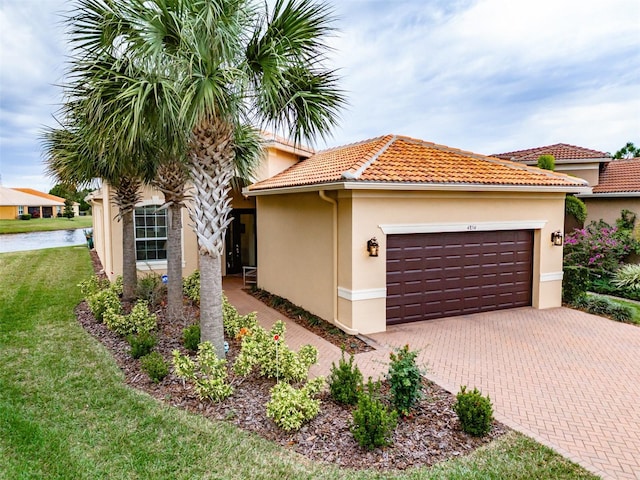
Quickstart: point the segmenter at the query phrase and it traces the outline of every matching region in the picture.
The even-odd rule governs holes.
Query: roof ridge
[[[396,135],[392,135],[390,139],[376,152],[369,159],[364,162],[360,166],[356,171],[352,173],[353,168],[342,173],[341,178],[352,180],[358,179],[366,169],[374,163],[399,137]],[[382,139],[387,137],[386,134]]]

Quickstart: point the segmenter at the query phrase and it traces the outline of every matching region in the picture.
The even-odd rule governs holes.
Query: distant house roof
[[[64,204],[65,199],[60,197],[29,188],[11,188],[14,190],[33,195],[59,202]]]
[[[584,180],[508,161],[473,153],[404,136],[387,135],[319,152],[305,160],[301,161],[279,174],[250,186],[248,190],[253,191],[329,183],[362,184],[369,183],[430,185],[441,186],[521,186],[569,188],[583,188],[588,185]]]
[[[14,189],[0,186],[0,205],[5,206],[55,206],[64,205],[64,198],[62,201],[58,201],[27,193]]]
[[[305,157],[309,157],[315,152],[311,147],[301,144],[297,144],[285,138],[266,131],[261,131],[263,138],[268,146],[275,146],[281,150],[290,152]]]
[[[536,162],[540,155],[553,155],[556,160],[599,160],[610,159],[610,155],[604,152],[589,149],[567,144],[559,143],[557,144],[534,148],[491,155],[498,158],[520,162]]]
[[[605,165],[600,175],[599,184],[593,188],[593,194],[620,193],[632,192],[635,193],[640,193],[640,158],[634,158],[632,159],[626,159],[614,160]]]

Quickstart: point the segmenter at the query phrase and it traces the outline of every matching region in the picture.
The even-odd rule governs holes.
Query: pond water
[[[61,230],[42,232],[37,232],[10,234],[0,234],[0,253],[62,247],[86,244],[86,240],[83,229],[75,229],[71,230]]]

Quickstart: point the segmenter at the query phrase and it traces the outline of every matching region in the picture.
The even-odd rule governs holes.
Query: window
[[[24,213],[24,206],[18,206],[18,215],[23,215]]]
[[[167,234],[167,214],[165,209],[158,211],[159,205],[149,205],[137,208],[134,213],[136,248],[136,261],[143,261],[166,260],[167,256],[166,246]]]

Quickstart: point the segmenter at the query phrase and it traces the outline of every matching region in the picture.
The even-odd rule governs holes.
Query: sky
[[[482,154],[493,154],[564,142],[613,154],[629,140],[640,146],[640,1],[631,0],[331,0],[337,18],[338,34],[331,41],[330,67],[337,68],[349,103],[330,139],[313,147],[319,149],[351,143],[391,133],[408,136]],[[54,116],[59,108],[68,50],[61,14],[71,5],[67,0],[0,0],[0,184],[6,187],[29,187],[47,191],[55,184],[44,172],[40,135],[44,126],[55,126]]]

